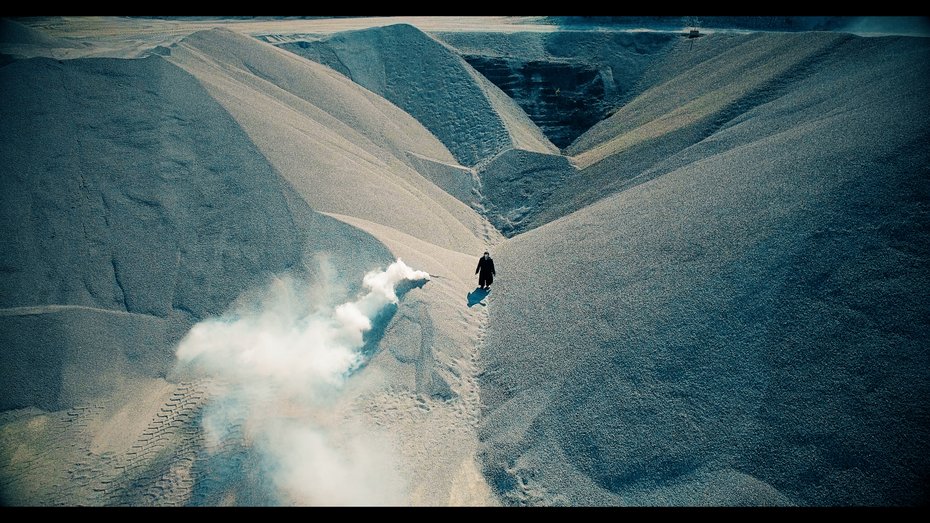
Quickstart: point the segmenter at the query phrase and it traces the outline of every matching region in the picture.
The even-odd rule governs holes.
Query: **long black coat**
[[[493,259],[481,257],[479,260],[476,270],[476,274],[480,273],[479,278],[483,280],[487,280],[487,284],[490,285],[493,280],[493,275],[496,275]]]

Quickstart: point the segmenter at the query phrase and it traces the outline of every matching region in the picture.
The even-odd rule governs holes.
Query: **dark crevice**
[[[116,284],[120,291],[121,301],[123,307],[126,312],[132,312],[129,307],[128,302],[127,295],[125,289],[121,280],[120,273],[115,257],[111,257],[111,264],[113,271],[114,276],[114,280]]]
[[[605,79],[610,74],[595,66],[575,61],[539,61],[500,57],[472,55],[462,55],[467,62],[516,102],[557,148],[564,148],[595,124],[609,115],[613,105],[606,95],[608,90]]]

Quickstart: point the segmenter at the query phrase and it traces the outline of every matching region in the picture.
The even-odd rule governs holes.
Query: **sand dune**
[[[619,153],[645,140],[650,140],[694,123],[717,112],[753,91],[778,78],[788,75],[789,71],[843,41],[847,36],[827,33],[795,35],[750,35],[718,55],[644,93],[579,138],[567,151],[582,168]],[[704,40],[701,45],[709,46],[714,44]]]
[[[169,323],[162,335],[138,337],[130,330],[115,329],[106,342],[124,350],[141,350],[140,343],[148,342],[156,364],[145,366],[145,373],[163,376],[173,362],[172,344],[194,320],[222,312],[239,293],[284,270],[314,270],[308,251],[328,250],[338,259],[347,255],[358,272],[387,259],[380,243],[328,217],[317,215],[282,181],[236,123],[193,77],[159,57],[137,60],[89,59],[58,62],[45,59],[18,61],[1,69],[4,98],[2,109],[2,176],[3,286],[0,301],[3,307],[80,306],[131,313]],[[47,336],[17,336],[3,356],[17,360],[67,344],[68,334],[94,315],[90,311],[50,310],[52,317],[75,323],[57,342],[47,314],[4,318],[6,322],[35,323]],[[26,395],[6,393],[5,407],[39,404],[48,407],[60,403],[34,402]],[[29,378],[37,389],[57,390],[55,377]],[[105,353],[89,353],[80,368],[94,369]],[[105,383],[109,377],[87,373],[93,383]],[[113,322],[130,321],[124,317],[109,315]]]
[[[10,19],[0,18],[0,66],[15,58],[25,58],[37,56],[49,56],[61,58],[81,52],[83,47],[73,40],[51,36],[42,31]]]
[[[126,403],[138,402],[174,366],[174,346],[194,321],[220,313],[241,293],[282,271],[314,273],[314,253],[326,251],[349,287],[357,274],[390,260],[388,251],[372,237],[330,218],[316,214],[275,172],[238,125],[192,76],[158,57],[139,60],[90,59],[59,62],[43,59],[16,61],[0,69],[4,98],[0,112],[2,191],[2,307],[30,307],[1,317],[3,338],[3,409],[37,406],[50,411],[29,416],[32,439],[8,439],[19,433],[11,427],[3,435],[5,504],[145,503],[146,492],[126,490],[134,480],[156,482],[178,464],[168,461],[160,473],[154,458],[196,442],[196,436],[174,431],[153,448],[141,432],[129,435],[125,446],[109,457],[92,450],[99,426],[119,417]],[[167,422],[182,428],[196,421],[189,411],[173,411],[169,420],[142,410],[141,431]],[[179,393],[173,405],[198,405],[191,388],[175,383],[168,394]],[[154,451],[140,459],[130,444]],[[180,499],[165,491],[162,504]],[[107,488],[116,477],[119,489]],[[85,465],[96,472],[77,472]],[[35,453],[24,450],[34,442]]]
[[[471,282],[449,271],[449,262],[461,271],[475,254],[502,237],[466,205],[429,180],[459,187],[459,198],[473,188],[473,178],[426,129],[395,106],[331,70],[245,36],[218,29],[188,36],[170,48],[170,55],[139,59],[19,60],[2,68],[2,206],[2,302],[4,409],[38,407],[44,411],[11,410],[1,437],[5,504],[214,504],[230,498],[242,503],[272,503],[261,486],[246,475],[210,468],[233,466],[239,449],[211,448],[198,427],[210,387],[174,370],[174,348],[194,322],[222,314],[239,296],[256,291],[277,275],[288,274],[310,281],[323,278],[337,296],[350,296],[359,288],[361,275],[401,254],[442,276],[427,295],[412,294],[384,335],[388,349],[325,416],[337,427],[367,426],[374,433],[389,425],[405,435],[397,451],[410,480],[408,498],[416,504],[493,503],[489,489],[475,482],[477,395],[475,352],[477,329],[487,312],[459,308]],[[404,345],[422,323],[425,335],[410,355]],[[451,493],[449,479],[468,487]],[[197,452],[228,457],[197,460]],[[434,452],[450,458],[436,467]],[[410,253],[401,244],[419,246]]]
[[[63,38],[57,38],[46,34],[41,31],[9,19],[4,18],[0,20],[0,44],[7,46],[12,45],[33,46],[50,48],[69,47],[78,47],[76,43]]]
[[[534,217],[528,228],[548,222],[643,180],[640,176],[656,164],[713,134],[719,127],[742,113],[779,95],[782,88],[817,67],[820,60],[850,36],[835,33],[771,34],[760,33],[747,35],[709,35],[693,44],[683,39],[648,67],[634,90],[641,92],[611,116],[595,125],[564,150],[581,173],[554,191],[553,204]]]
[[[54,306],[41,313],[33,310],[28,314],[0,315],[0,328],[2,368],[0,376],[5,384],[0,408],[4,410],[32,406],[53,411],[76,405],[85,405],[103,397],[123,394],[141,379],[164,374],[172,358],[172,340],[169,321],[156,316],[82,307],[63,308]]]
[[[502,233],[509,237],[535,227],[538,214],[556,203],[549,200],[555,190],[578,173],[566,157],[560,155],[544,154],[527,151],[510,149],[493,158],[478,171],[480,206],[490,222]]]
[[[414,163],[407,152],[448,164],[454,162],[447,149],[410,116],[332,70],[250,38],[224,29],[191,35],[178,45],[169,58],[194,74],[239,123],[271,163],[315,210],[356,216],[395,227],[400,231],[428,240],[439,246],[473,252],[483,247],[476,237],[482,231],[478,214],[418,174],[412,166],[423,167],[422,162]]]
[[[928,273],[922,268],[930,247],[922,214],[928,170],[927,43],[918,39],[850,39],[798,34],[797,41],[830,42],[833,50],[808,76],[796,79],[776,97],[746,112],[706,139],[668,159],[652,179],[502,244],[496,259],[510,272],[496,284],[486,344],[482,399],[488,406],[482,432],[486,473],[509,503],[554,504],[915,504],[925,498],[919,479],[927,474],[928,323]]]
[[[469,180],[461,175],[449,180],[450,173],[445,169],[438,183],[461,200],[478,209],[506,236],[526,229],[528,206],[523,202],[501,194],[499,179],[525,178],[541,191],[531,197],[543,200],[552,186],[552,179],[568,176],[574,169],[559,156],[559,152],[513,100],[469,65],[452,49],[410,25],[393,25],[385,27],[342,33],[319,39],[278,44],[283,48],[329,66],[369,89],[384,96],[421,122],[466,166],[474,166],[479,185],[466,189]]]
[[[558,152],[516,104],[445,45],[410,25],[399,24],[385,27],[340,33],[322,39],[281,44],[282,48],[332,67],[357,83],[383,96],[417,119],[441,141],[463,165],[473,166],[510,147],[539,152]]]

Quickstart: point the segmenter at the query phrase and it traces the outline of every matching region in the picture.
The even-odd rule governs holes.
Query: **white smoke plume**
[[[412,269],[399,259],[383,271],[372,271],[363,276],[364,293],[356,299],[335,306],[319,296],[327,293],[324,287],[311,288],[291,278],[278,278],[264,294],[223,317],[198,322],[180,343],[176,353],[180,367],[215,380],[218,386],[204,414],[203,424],[207,441],[217,445],[227,437],[231,426],[240,424],[246,444],[259,453],[283,503],[314,505],[403,504],[403,482],[385,444],[359,431],[327,428],[324,411],[349,376],[365,362],[365,337],[380,314],[399,300],[395,289],[399,283],[429,281],[429,273]]]

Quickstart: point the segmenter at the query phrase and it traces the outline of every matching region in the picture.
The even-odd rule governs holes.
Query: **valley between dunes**
[[[914,36],[862,37],[840,32],[712,32],[692,41],[672,31],[583,31],[531,18],[417,18],[385,21],[374,19],[222,21],[71,18],[3,20],[0,42],[0,504],[9,505],[917,505],[926,503],[930,473],[930,166],[930,40]],[[398,277],[352,353],[355,363],[325,387],[293,370],[301,391],[291,394],[270,387],[252,404],[207,367],[183,366],[178,350],[205,324],[236,344],[242,332],[264,343],[343,320],[341,304],[361,304],[380,288],[363,275],[385,270],[398,259],[430,278]],[[498,271],[491,294],[476,291],[475,264],[484,249],[492,252]],[[348,333],[334,327],[317,338]]]

